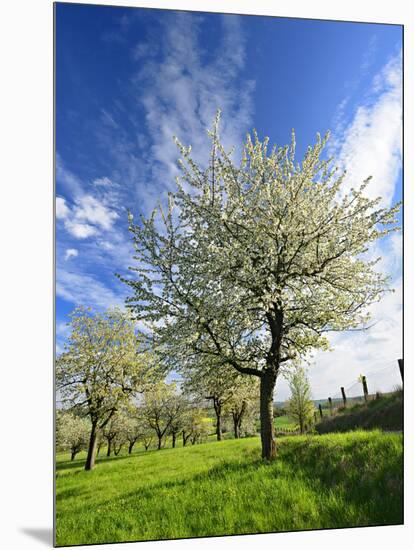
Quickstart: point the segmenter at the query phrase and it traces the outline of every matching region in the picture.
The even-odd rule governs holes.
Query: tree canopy
[[[228,364],[241,373],[258,376],[261,380],[262,455],[269,459],[275,455],[272,414],[273,390],[282,364],[306,356],[310,351],[329,347],[325,332],[354,328],[366,323],[369,317],[368,306],[379,299],[387,288],[387,277],[375,270],[376,262],[362,256],[373,242],[394,229],[398,205],[388,209],[380,206],[381,197],[373,200],[364,194],[370,178],[349,193],[342,192],[346,174],[338,174],[330,159],[324,159],[323,152],[328,137],[317,137],[316,143],[308,148],[302,162],[295,162],[295,135],[288,146],[269,148],[269,139],[260,140],[256,132],[246,137],[240,163],[235,163],[219,141],[219,112],[210,134],[212,146],[207,168],[199,167],[191,158],[191,148],[179,143],[181,175],[177,180],[177,190],[169,195],[168,212],[161,207],[148,218],[142,217],[139,223],[130,222],[137,264],[132,270],[135,276],[123,279],[133,290],[128,302],[136,318],[148,322],[152,327],[153,342],[162,358],[172,366],[192,359],[194,355],[214,357],[217,369]]]
[[[148,373],[149,363],[147,355],[139,353],[138,341],[130,315],[117,309],[95,314],[84,308],[76,308],[71,316],[71,331],[65,351],[56,359],[56,379],[62,402],[89,417],[91,422],[91,432],[86,469],[93,468],[95,458],[97,431],[103,429],[119,409],[137,392],[142,389],[144,381]]]

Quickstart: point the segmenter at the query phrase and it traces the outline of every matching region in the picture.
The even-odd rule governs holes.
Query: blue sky
[[[146,215],[174,186],[177,152],[171,136],[177,135],[184,144],[191,144],[197,161],[204,164],[208,150],[206,133],[217,108],[222,109],[222,136],[226,146],[238,145],[252,127],[281,146],[290,140],[291,129],[295,127],[298,159],[317,134],[331,130],[329,149],[340,169],[348,169],[347,187],[356,186],[369,175],[374,177],[370,193],[382,196],[385,206],[401,198],[401,58],[402,30],[400,26],[182,12],[148,9],[56,4],[56,314],[57,350],[61,352],[67,333],[67,314],[77,305],[91,305],[95,310],[122,304],[128,290],[114,277],[114,272],[125,274],[133,253],[127,229],[126,208]],[[366,333],[335,334],[331,339],[336,351],[316,355],[309,371],[314,397],[334,396],[342,385],[351,387],[359,373],[373,373],[370,380],[383,390],[400,382],[396,361],[401,355],[401,235],[394,235],[373,247],[372,256],[382,256],[380,268],[391,274],[395,291],[372,309],[375,326]],[[286,398],[286,386],[282,381],[276,399]]]

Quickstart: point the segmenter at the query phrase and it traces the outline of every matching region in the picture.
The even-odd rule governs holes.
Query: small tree
[[[130,414],[132,415],[125,418],[125,437],[128,443],[128,454],[131,454],[135,445],[140,438],[142,438],[145,429],[144,424],[144,420],[136,414]]]
[[[183,395],[177,395],[175,400],[172,403],[169,412],[171,419],[170,423],[169,432],[172,438],[172,448],[176,448],[176,442],[178,434],[181,432],[185,423],[186,414],[188,409],[189,404]]]
[[[210,432],[210,422],[206,415],[205,410],[202,409],[195,406],[190,406],[187,410],[184,416],[184,420],[182,432],[183,446],[186,446],[189,440],[193,445],[196,443],[200,443],[206,440]]]
[[[107,443],[107,457],[110,457],[112,452],[117,456],[125,443],[128,441],[128,430],[130,423],[130,419],[123,410],[114,414],[103,429],[102,434]]]
[[[254,405],[259,402],[259,385],[257,379],[252,377],[248,377],[238,376],[231,391],[231,397],[227,402],[226,407],[229,411],[232,417],[234,436],[236,439],[241,437],[243,424],[249,415],[253,413]]]
[[[57,359],[56,366],[57,387],[64,402],[75,406],[91,419],[91,429],[85,470],[91,470],[95,463],[98,430],[103,430],[113,416],[134,393],[142,389],[143,380],[149,366],[145,355],[138,355],[138,344],[133,324],[129,315],[116,309],[94,314],[84,308],[77,308],[71,315],[71,334],[65,350]]]
[[[230,367],[218,369],[214,359],[206,357],[186,363],[179,368],[184,376],[184,381],[183,388],[186,393],[194,395],[199,399],[209,400],[212,404],[216,418],[216,435],[218,441],[222,440],[222,418],[226,411],[225,407],[229,404],[231,400],[240,377],[236,371]]]
[[[147,426],[144,425],[144,428],[142,433],[139,439],[142,443],[144,447],[145,451],[148,451],[154,439],[154,434],[152,430],[152,429]]]
[[[87,447],[89,434],[90,434],[90,422],[86,419],[78,416],[68,411],[61,410],[57,411],[56,420],[56,440],[57,448],[63,450],[70,450],[71,454],[71,460],[74,460],[76,456],[79,452]]]
[[[309,382],[304,367],[296,367],[294,371],[288,374],[291,396],[288,402],[288,411],[290,416],[298,423],[301,435],[303,434],[308,427],[313,424],[314,418],[314,405],[311,399],[311,391]]]
[[[161,449],[164,437],[169,431],[171,427],[179,417],[184,407],[182,399],[178,396],[175,383],[168,384],[164,382],[158,382],[145,392],[142,409],[142,414],[148,425],[155,431],[158,441],[158,450]]]
[[[262,456],[271,460],[276,454],[273,419],[273,398],[276,381],[283,366],[318,349],[328,349],[327,331],[340,331],[364,325],[369,317],[367,307],[378,301],[387,289],[388,278],[375,270],[375,262],[363,256],[373,242],[393,230],[399,205],[389,209],[378,206],[382,198],[371,200],[365,193],[369,178],[349,193],[344,192],[345,174],[338,175],[330,159],[323,159],[323,152],[328,136],[309,147],[301,163],[295,161],[295,135],[289,146],[268,148],[269,139],[260,140],[256,132],[248,136],[243,146],[240,163],[236,164],[219,140],[219,112],[210,135],[212,142],[210,160],[206,168],[197,165],[191,155],[191,148],[177,142],[181,154],[180,165],[182,169],[175,193],[170,194],[167,213],[160,206],[161,224],[156,218],[157,212],[136,224],[129,218],[137,263],[134,279],[122,279],[133,290],[128,302],[138,319],[151,323],[154,345],[168,364],[184,363],[196,356],[214,358],[218,378],[229,365],[240,373],[259,377]]]

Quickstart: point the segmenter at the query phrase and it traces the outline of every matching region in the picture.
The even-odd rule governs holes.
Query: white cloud
[[[138,55],[140,68],[134,80],[137,99],[144,108],[147,127],[151,138],[150,155],[148,161],[151,181],[160,182],[164,189],[174,188],[174,179],[178,172],[177,163],[178,151],[172,139],[175,134],[186,146],[191,144],[195,160],[202,164],[207,162],[209,151],[209,142],[205,131],[210,128],[217,109],[222,109],[221,139],[227,149],[239,143],[250,126],[253,108],[252,97],[254,82],[242,78],[242,70],[244,66],[246,47],[240,19],[235,16],[221,16],[221,31],[215,48],[207,57],[200,37],[202,19],[194,14],[173,14],[160,32],[161,39],[159,45],[162,54],[155,59]],[[147,208],[152,208],[159,198],[160,185],[150,186],[140,185],[140,195]],[[139,54],[146,51],[145,43],[140,43],[134,52]]]
[[[316,352],[311,360],[308,372],[313,399],[341,398],[340,387],[345,387],[348,397],[358,396],[362,395],[362,388],[358,380],[358,375],[363,374],[367,376],[368,389],[370,393],[392,391],[395,386],[402,384],[398,366],[397,359],[402,357],[402,280],[398,279],[394,284],[395,292],[386,294],[381,301],[371,307],[372,318],[370,322],[371,328],[365,331],[355,332],[329,333],[328,337],[333,350],[329,352]],[[280,377],[277,383],[275,397],[275,401],[284,401],[289,397],[290,393],[288,385],[285,379]]]
[[[65,229],[74,237],[78,239],[85,239],[89,237],[97,235],[102,231],[110,231],[119,216],[115,209],[117,201],[117,196],[112,189],[115,185],[109,178],[105,177],[96,179],[93,183],[102,190],[96,190],[98,197],[85,193],[81,180],[65,167],[61,158],[57,155],[57,176],[58,182],[65,186],[69,185],[68,189],[74,205],[70,208],[63,197],[56,197],[56,217],[63,220]]]
[[[74,174],[66,168],[60,155],[57,152],[56,157],[56,176],[57,184],[65,189],[67,194],[72,197],[75,196],[82,195],[83,191],[82,185],[80,179]]]
[[[56,322],[56,327],[55,329],[57,338],[58,337],[65,338],[69,336],[71,329],[67,321],[61,321],[60,322]]]
[[[352,187],[357,188],[370,175],[373,179],[366,192],[371,198],[382,197],[384,206],[390,206],[394,193],[395,184],[401,169],[402,133],[402,85],[401,56],[399,55],[390,60],[380,73],[374,79],[368,101],[358,107],[352,121],[344,128],[343,119],[338,126],[337,131],[330,146],[330,152],[336,157],[338,166],[348,172],[342,192],[348,192]]]
[[[73,248],[70,248],[65,251],[65,259],[66,261],[73,257],[77,257],[78,255],[78,250]]]
[[[104,230],[109,230],[119,216],[114,210],[106,206],[96,198],[90,195],[84,195],[78,200],[73,212],[74,214],[74,220],[77,222],[87,222],[95,225]]]
[[[93,182],[94,185],[99,186],[109,186],[113,185],[113,183],[111,179],[107,177],[103,177],[99,178],[96,178]]]
[[[401,381],[398,369],[397,359],[401,357],[402,349],[402,337],[401,324],[402,320],[401,279],[397,283],[395,293],[386,294],[382,300],[371,308],[372,316],[371,327],[366,331],[356,333],[352,332],[332,335],[330,340],[334,349],[332,352],[319,353],[315,355],[315,367],[310,370],[310,377],[316,398],[340,395],[340,387],[354,386],[352,390],[354,395],[361,395],[361,389],[357,382],[359,374],[367,375],[369,390],[373,392],[377,391],[389,391]]]
[[[70,212],[70,210],[66,203],[65,199],[61,197],[56,197],[56,217],[59,219],[63,219],[67,218]]]
[[[333,352],[316,352],[308,372],[314,399],[341,397],[340,386],[345,387],[349,396],[362,395],[362,389],[358,379],[359,374],[366,374],[369,392],[390,391],[401,382],[397,360],[402,355],[402,281],[401,276],[402,238],[400,233],[394,233],[371,245],[365,256],[369,260],[381,257],[376,269],[382,273],[390,275],[393,292],[386,293],[381,300],[370,307],[371,319],[368,330],[356,332],[328,333]],[[373,179],[366,191],[371,198],[382,196],[384,206],[391,206],[401,167],[401,141],[402,119],[401,88],[401,55],[390,60],[374,79],[367,101],[358,107],[352,121],[346,121],[345,115],[350,103],[349,95],[339,104],[334,122],[336,129],[329,153],[335,157],[340,168],[348,170],[343,191],[348,192],[351,187],[358,188],[362,181],[372,174]],[[276,400],[285,400],[290,395],[287,381],[280,379],[277,385]],[[367,70],[369,62],[368,56],[362,69]]]
[[[122,307],[123,303],[123,297],[115,292],[92,275],[68,271],[58,267],[56,281],[56,294],[60,297],[76,306],[81,305],[105,309],[116,306]]]
[[[97,228],[89,224],[83,223],[79,223],[73,219],[69,220],[65,220],[65,227],[68,232],[73,236],[78,239],[85,239],[92,236],[96,235],[98,232]]]

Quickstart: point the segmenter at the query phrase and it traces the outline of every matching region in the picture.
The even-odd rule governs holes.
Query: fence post
[[[344,405],[344,407],[346,407],[346,403],[347,401],[344,387],[341,387],[341,391]]]
[[[400,370],[400,374],[403,382],[404,380],[404,366],[403,359],[398,359],[399,368]]]
[[[321,419],[323,418],[323,413],[321,404],[319,402],[319,411]]]
[[[365,402],[369,401],[368,400],[368,391],[366,377],[364,376],[362,376],[362,383],[364,395]]]
[[[332,399],[330,396],[328,399],[330,411],[330,415],[332,416],[333,414],[333,410]]]

